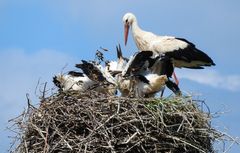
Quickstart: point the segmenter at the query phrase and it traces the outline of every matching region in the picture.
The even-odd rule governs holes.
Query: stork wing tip
[[[123,58],[120,44],[119,43],[117,47],[116,45],[117,55],[118,59]]]
[[[83,73],[80,72],[70,71],[69,70],[68,74],[75,77],[83,77],[84,76]]]

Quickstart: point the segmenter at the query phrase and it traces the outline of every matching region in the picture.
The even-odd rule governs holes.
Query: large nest
[[[91,92],[87,93],[71,92],[62,92],[41,100],[41,104],[39,108],[35,108],[31,106],[20,116],[14,120],[19,130],[19,143],[14,150],[14,152],[38,153],[42,152],[46,153],[59,152],[111,153],[127,153],[131,152],[138,153],[146,153],[157,152],[170,153],[189,152],[193,153],[202,152],[213,152],[213,142],[221,135],[211,128],[210,122],[211,118],[209,112],[203,112],[202,107],[203,103],[199,101],[194,101],[189,97],[158,99],[140,99],[116,97],[111,97],[97,93]]]

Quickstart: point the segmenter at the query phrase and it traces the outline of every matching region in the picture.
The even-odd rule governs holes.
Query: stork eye
[[[125,22],[128,23],[128,19],[127,18]]]

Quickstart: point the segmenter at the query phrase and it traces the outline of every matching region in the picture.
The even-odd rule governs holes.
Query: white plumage
[[[105,70],[105,71],[109,71],[107,72],[115,74],[117,73],[121,73],[124,68],[125,68],[128,61],[128,59],[124,57],[123,58],[122,51],[120,46],[119,44],[116,48],[117,52],[117,61],[111,61],[108,63],[107,64]]]
[[[57,87],[58,86],[61,90],[65,91],[69,90],[73,90],[83,92],[87,90],[92,86],[95,84],[92,80],[90,80],[84,73],[83,76],[74,76],[67,74],[68,75],[59,74],[54,77],[54,81],[53,81]]]
[[[96,90],[100,89],[99,90],[99,92],[108,94],[113,95],[115,94],[117,90],[116,89],[116,85],[117,85],[115,80],[113,76],[104,68],[101,65],[90,62],[83,60],[82,59],[82,63],[74,65],[78,68],[82,69],[83,73],[87,75],[89,79],[95,82],[97,87]]]
[[[118,80],[120,80],[120,87],[126,87],[128,88],[124,88],[126,92],[127,91],[137,97],[152,97],[157,93],[161,91],[165,88],[165,85],[169,78],[165,75],[161,75],[159,71],[152,70],[151,68],[154,63],[158,62],[159,58],[160,57],[154,57],[153,53],[150,51],[146,51],[144,52],[138,52],[131,56],[128,62],[122,71],[122,72]]]
[[[133,37],[137,47],[140,51],[152,51],[156,53],[157,54],[165,54],[171,57],[173,61],[174,67],[198,68],[202,68],[202,66],[208,66],[215,65],[211,58],[208,55],[196,48],[194,44],[182,38],[178,38],[170,36],[160,36],[156,35],[151,32],[148,32],[141,29],[138,25],[137,19],[136,19],[135,15],[131,13],[128,13],[124,15],[123,20],[125,28],[125,45],[127,44],[128,34],[129,28],[131,27]]]
[[[128,13],[124,15],[123,20],[124,24],[128,24],[128,26],[131,26],[132,30],[133,37],[137,46],[140,51],[152,51],[165,53],[173,50],[178,50],[179,48],[183,49],[183,48],[187,47],[188,44],[185,42],[178,40],[175,39],[175,37],[167,36],[160,36],[156,35],[151,32],[143,31],[138,25],[136,17],[132,13]],[[124,42],[127,43],[127,41]]]
[[[149,73],[150,74],[145,74],[144,76],[149,82],[147,83],[140,80],[138,81],[137,82],[135,86],[138,97],[154,97],[154,95],[158,92],[162,91],[165,87],[166,82],[168,79],[166,75],[160,75]]]

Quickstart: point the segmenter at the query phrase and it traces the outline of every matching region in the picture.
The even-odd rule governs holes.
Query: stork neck
[[[142,31],[140,27],[138,25],[137,21],[136,21],[132,23],[132,31],[134,35],[139,31]]]

